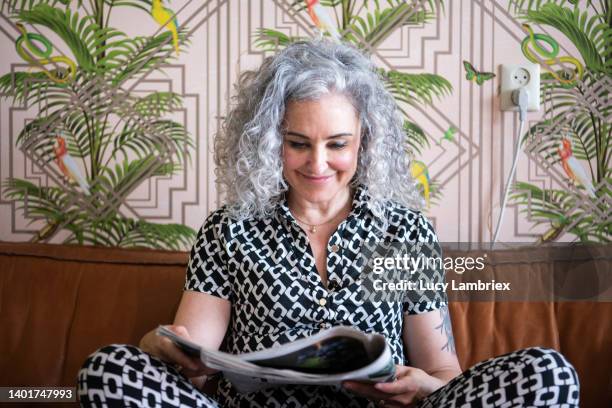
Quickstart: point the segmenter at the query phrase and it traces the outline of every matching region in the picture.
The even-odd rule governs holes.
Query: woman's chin
[[[338,194],[347,187],[335,186],[333,188],[329,188],[332,186],[325,186],[327,187],[319,186],[301,186],[292,189],[296,194],[296,195],[305,200],[313,203],[322,202],[327,202],[338,198]]]

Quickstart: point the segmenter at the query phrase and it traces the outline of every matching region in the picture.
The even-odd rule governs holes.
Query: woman
[[[221,378],[215,399],[198,392],[211,371],[151,331],[143,337],[139,347],[115,345],[100,349],[87,360],[79,375],[79,394],[83,404],[99,401],[142,404],[147,402],[173,405],[270,407],[448,406],[465,404],[512,406],[578,402],[578,384],[575,370],[557,351],[538,348],[525,349],[480,363],[462,374],[456,357],[446,301],[435,297],[399,302],[372,302],[354,295],[359,286],[361,249],[367,240],[437,243],[432,226],[420,212],[410,209],[422,203],[413,183],[405,177],[409,174],[405,146],[405,136],[394,100],[385,89],[369,59],[350,46],[321,40],[292,44],[276,56],[266,59],[258,70],[241,76],[236,102],[216,140],[216,162],[219,180],[228,203],[208,217],[191,252],[184,293],[172,327],[175,332],[209,348],[219,348],[225,338],[224,349],[233,353],[250,352],[294,340],[335,325],[351,325],[363,331],[385,334],[397,365],[397,381],[373,385],[348,381],[341,387],[286,386],[239,395],[229,382]]]

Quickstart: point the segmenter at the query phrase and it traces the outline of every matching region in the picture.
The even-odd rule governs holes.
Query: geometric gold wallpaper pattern
[[[515,114],[500,111],[497,95],[498,77],[480,86],[466,80],[462,60],[469,60],[480,70],[498,73],[499,64],[525,62],[519,46],[524,36],[520,23],[509,11],[505,1],[467,0],[444,1],[444,11],[434,20],[422,26],[402,26],[372,52],[378,66],[409,73],[429,72],[443,76],[453,85],[453,93],[424,108],[404,107],[408,116],[437,141],[450,127],[456,129],[454,140],[432,145],[419,159],[428,165],[430,175],[441,185],[442,199],[426,211],[442,241],[483,242],[491,240],[498,214],[505,181],[510,170],[518,128],[518,119]],[[208,1],[174,0],[170,4],[181,26],[189,28],[191,42],[177,60],[164,66],[164,72],[151,73],[127,85],[133,92],[145,94],[153,90],[177,92],[183,99],[182,108],[172,113],[172,119],[182,124],[190,134],[195,145],[190,164],[179,175],[149,178],[130,193],[122,210],[127,216],[162,223],[179,223],[197,230],[208,213],[216,208],[221,200],[215,187],[212,154],[212,138],[227,109],[234,82],[241,70],[257,67],[267,54],[254,47],[254,33],[261,27],[272,28],[296,36],[311,36],[315,32],[306,12],[296,13],[290,6],[291,0],[212,0]],[[37,115],[36,106],[24,108],[11,105],[8,99],[0,98],[0,179],[19,177],[41,186],[53,182],[14,145],[18,130]],[[40,222],[31,220],[1,193],[0,199],[0,240],[26,241],[40,228]],[[19,33],[4,9],[0,17],[0,73],[24,69],[24,64],[15,51],[14,42]],[[507,210],[499,241],[534,241],[546,228],[530,229],[532,225],[527,216],[511,205]],[[558,187],[563,181],[541,167],[527,154],[521,154],[515,178],[546,187]],[[155,22],[138,13],[128,10],[115,16],[112,24],[131,35],[150,35],[158,30]],[[540,120],[540,113],[529,113],[528,120],[532,124]],[[561,49],[568,54],[576,54],[569,44],[561,43]],[[50,242],[60,242],[66,237],[58,234]],[[570,240],[562,236],[559,241]]]

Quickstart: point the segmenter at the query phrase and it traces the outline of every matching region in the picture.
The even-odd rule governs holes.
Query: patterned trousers
[[[551,349],[534,347],[519,350],[481,362],[470,368],[418,403],[418,408],[449,407],[528,407],[536,406],[557,407],[577,407],[579,400],[579,384],[576,370],[560,353]],[[99,350],[88,357],[78,375],[78,393],[82,406],[109,407],[220,407],[216,401],[198,390],[172,366],[153,357],[130,345],[110,345]],[[371,402],[366,406],[375,407],[375,403]]]

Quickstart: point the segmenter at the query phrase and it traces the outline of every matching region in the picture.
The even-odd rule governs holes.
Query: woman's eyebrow
[[[353,134],[349,132],[342,132],[340,133],[334,134],[327,137],[327,139],[331,139],[346,136],[353,136]],[[285,135],[290,135],[306,139],[310,139],[309,137],[305,135],[298,132],[292,131],[286,131]]]

